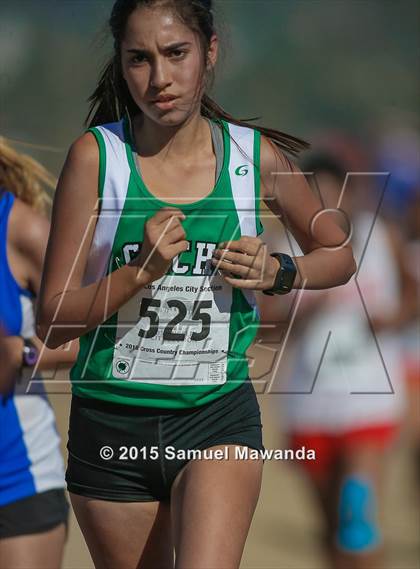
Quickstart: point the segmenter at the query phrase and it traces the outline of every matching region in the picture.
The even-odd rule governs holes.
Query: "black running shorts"
[[[235,445],[263,451],[261,417],[258,403],[252,382],[248,379],[236,389],[207,404],[189,409],[161,409],[130,406],[74,396],[71,407],[68,448],[69,454],[66,478],[69,492],[87,497],[120,502],[169,500],[171,486],[178,472],[193,458],[212,459],[204,450],[217,445]],[[194,451],[202,450],[201,457]]]
[[[30,496],[0,507],[0,539],[22,536],[37,534],[49,531],[62,524],[67,525],[68,521],[69,505],[65,495],[65,490],[62,488],[58,489],[53,489]]]

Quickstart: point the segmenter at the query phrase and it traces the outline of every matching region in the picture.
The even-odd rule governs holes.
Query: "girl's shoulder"
[[[92,168],[99,167],[99,155],[98,146],[94,134],[88,130],[77,138],[70,146],[67,157],[65,166],[70,167],[76,166],[77,167],[83,166]]]
[[[36,210],[19,198],[15,196],[12,208],[10,212],[8,228],[8,234],[11,245],[24,254],[33,250],[37,245],[45,240],[45,236],[49,230],[49,222],[46,216]]]
[[[263,169],[271,172],[275,171],[280,172],[288,172],[297,170],[296,166],[276,144],[269,138],[261,133],[261,144],[260,157],[261,169]]]
[[[9,259],[15,279],[21,289],[26,290],[30,290],[34,295],[38,289],[35,284],[39,280],[38,277],[42,267],[42,261],[47,243],[49,233],[50,225],[46,216],[35,209],[16,196],[15,195],[12,207],[10,211],[7,230],[7,241],[9,249]]]
[[[300,172],[298,168],[272,140],[261,133],[260,156],[261,193],[261,198],[272,196],[274,189],[274,183],[276,178],[273,174],[293,173]]]

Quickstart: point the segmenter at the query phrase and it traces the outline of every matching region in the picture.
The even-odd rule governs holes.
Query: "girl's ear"
[[[209,48],[207,54],[207,70],[211,70],[210,69],[215,67],[217,61],[218,51],[218,39],[216,34],[213,34],[210,40],[210,43]]]

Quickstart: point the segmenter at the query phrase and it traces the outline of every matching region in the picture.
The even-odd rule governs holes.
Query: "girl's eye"
[[[181,59],[185,56],[187,52],[185,50],[177,49],[171,51],[170,54],[173,58],[177,60]],[[140,64],[146,61],[146,56],[143,54],[135,54],[131,59],[131,63],[136,64]]]
[[[132,57],[131,62],[136,64],[141,63],[143,62],[145,58],[144,55],[137,54]]]
[[[175,59],[181,59],[187,53],[183,50],[176,49],[178,50],[174,50],[171,52],[175,57]]]

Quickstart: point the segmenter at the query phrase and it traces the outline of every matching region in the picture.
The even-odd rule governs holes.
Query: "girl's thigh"
[[[173,544],[171,528],[170,507],[169,502],[115,502],[88,498],[74,494],[70,494],[72,504],[79,524],[94,562],[96,569],[172,569],[174,562]]]
[[[223,460],[213,459],[193,459],[180,471],[171,489],[171,505],[176,558],[175,567],[179,569],[233,569],[239,566],[248,532],[257,503],[261,486],[263,463],[262,459],[235,459],[235,445],[216,445],[212,450],[228,448],[228,458]]]
[[[0,539],[0,569],[56,569],[61,566],[63,551],[66,535],[66,528],[64,522],[51,530],[40,533]]]

